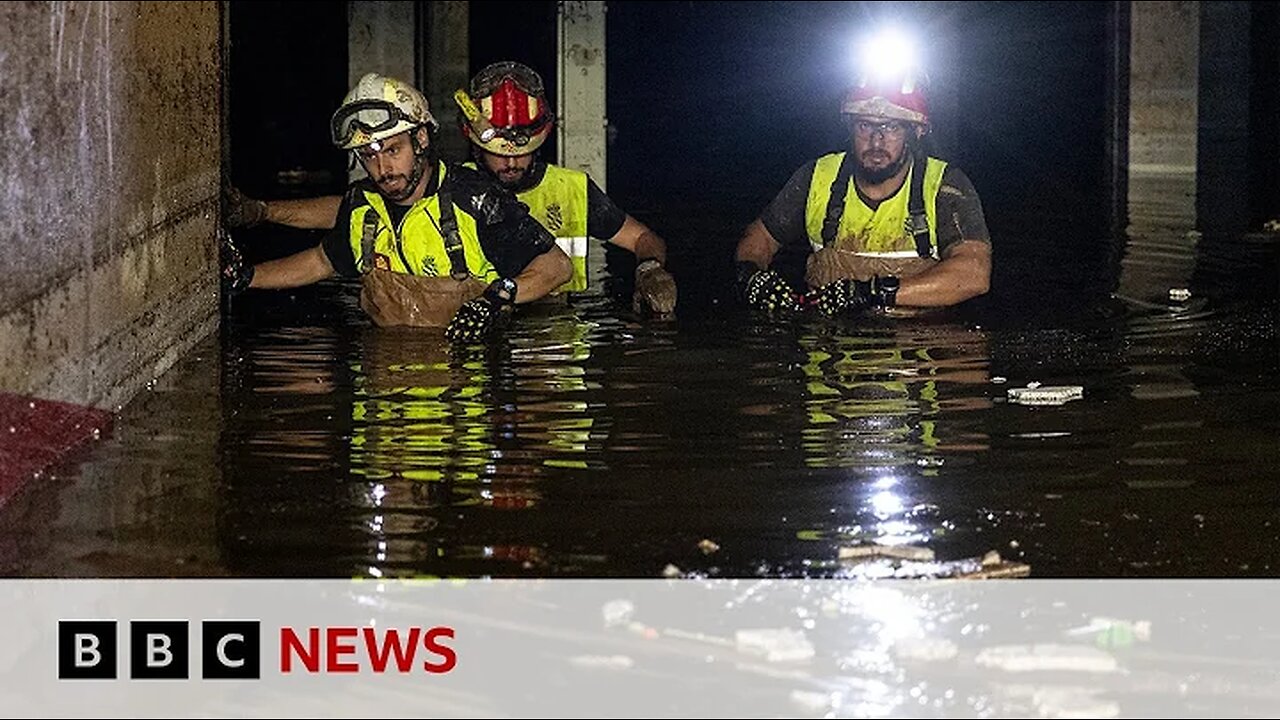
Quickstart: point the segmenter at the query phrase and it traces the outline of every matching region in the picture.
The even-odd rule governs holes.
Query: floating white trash
[[[1040,386],[1034,385],[1023,388],[1012,388],[1007,391],[1009,401],[1017,404],[1039,406],[1046,406],[1061,405],[1071,400],[1083,398],[1084,388],[1080,386]]]

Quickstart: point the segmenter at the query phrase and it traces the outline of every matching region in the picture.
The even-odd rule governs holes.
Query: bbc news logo
[[[365,670],[378,674],[390,672],[442,674],[454,670],[458,657],[449,643],[455,636],[451,627],[411,627],[403,630],[345,626],[339,627],[279,628],[278,671],[283,675],[298,673],[356,673]],[[188,679],[192,678],[188,620],[137,620],[128,622],[128,678],[133,679]],[[113,620],[65,620],[58,623],[58,678],[69,680],[94,679],[110,680],[119,678],[118,622]],[[258,621],[225,620],[200,622],[200,677],[206,679],[261,679],[262,624]]]
[[[189,622],[184,620],[139,620],[128,623],[129,677],[133,679],[190,679]],[[58,621],[58,678],[63,679],[114,679],[118,677],[118,623],[113,620],[89,620],[85,621]],[[204,621],[201,625],[201,677],[208,679],[260,679],[260,625],[259,621]]]

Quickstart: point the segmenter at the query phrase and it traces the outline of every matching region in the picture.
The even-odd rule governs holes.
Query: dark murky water
[[[0,513],[0,572],[11,575],[488,576],[660,576],[667,570],[706,576],[841,576],[892,573],[890,564],[839,562],[839,549],[867,541],[928,547],[939,562],[976,557],[990,550],[1031,567],[1032,576],[1273,576],[1280,573],[1280,472],[1274,470],[1279,402],[1275,243],[1259,239],[1214,256],[1205,240],[1198,260],[1181,250],[1134,244],[1119,298],[1080,290],[1099,280],[1087,267],[1063,272],[1067,258],[1024,257],[998,266],[999,289],[982,306],[940,316],[847,323],[758,321],[730,309],[682,277],[690,307],[674,322],[637,321],[607,297],[528,311],[504,340],[487,349],[442,351],[437,335],[369,328],[348,288],[328,285],[292,293],[251,294],[238,301],[224,329],[125,409],[113,433],[73,464],[33,484]],[[1084,386],[1084,397],[1054,408],[1007,403],[1007,390],[1031,383]],[[1188,276],[1194,296],[1181,304],[1167,299],[1169,267]]]

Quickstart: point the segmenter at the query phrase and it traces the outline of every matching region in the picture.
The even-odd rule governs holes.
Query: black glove
[[[249,288],[254,276],[254,266],[246,264],[241,253],[229,237],[224,232],[220,232],[220,255],[221,271],[220,278],[223,295],[234,296]]]
[[[445,335],[450,342],[461,343],[478,342],[486,337],[507,319],[514,304],[517,288],[514,280],[503,278],[492,283],[481,296],[466,303],[461,306],[446,328]]]
[[[742,261],[737,264],[737,285],[739,298],[749,306],[755,309],[770,313],[795,311],[800,308],[790,285],[774,270],[760,270],[755,264],[748,261]]]
[[[895,304],[898,285],[898,278],[890,276],[877,276],[868,281],[845,278],[834,281],[812,291],[805,296],[805,304],[814,306],[822,313],[829,316],[855,314],[868,308],[879,307],[891,307]]]

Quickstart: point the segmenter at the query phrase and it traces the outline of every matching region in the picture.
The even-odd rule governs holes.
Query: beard
[[[404,175],[388,175],[380,179],[377,184],[382,195],[388,199],[394,201],[400,201],[405,199],[412,194],[413,187],[408,181],[408,177]]]
[[[513,190],[523,189],[521,186],[525,183],[531,168],[509,168],[498,172],[493,173],[500,185],[509,190]]]
[[[393,202],[400,203],[412,196],[423,177],[427,168],[427,160],[422,154],[415,157],[415,163],[410,175],[395,174],[382,177],[377,183],[378,189],[382,195]],[[388,183],[395,183],[401,181],[395,185],[399,189],[392,189],[388,187]]]
[[[883,156],[887,158],[887,153],[876,150],[870,150],[859,156],[855,156],[855,174],[857,178],[870,185],[878,185],[888,180],[897,174],[906,164],[910,157],[910,148],[905,148],[896,161],[880,167],[871,167],[864,163],[864,156],[872,156],[876,158]]]

